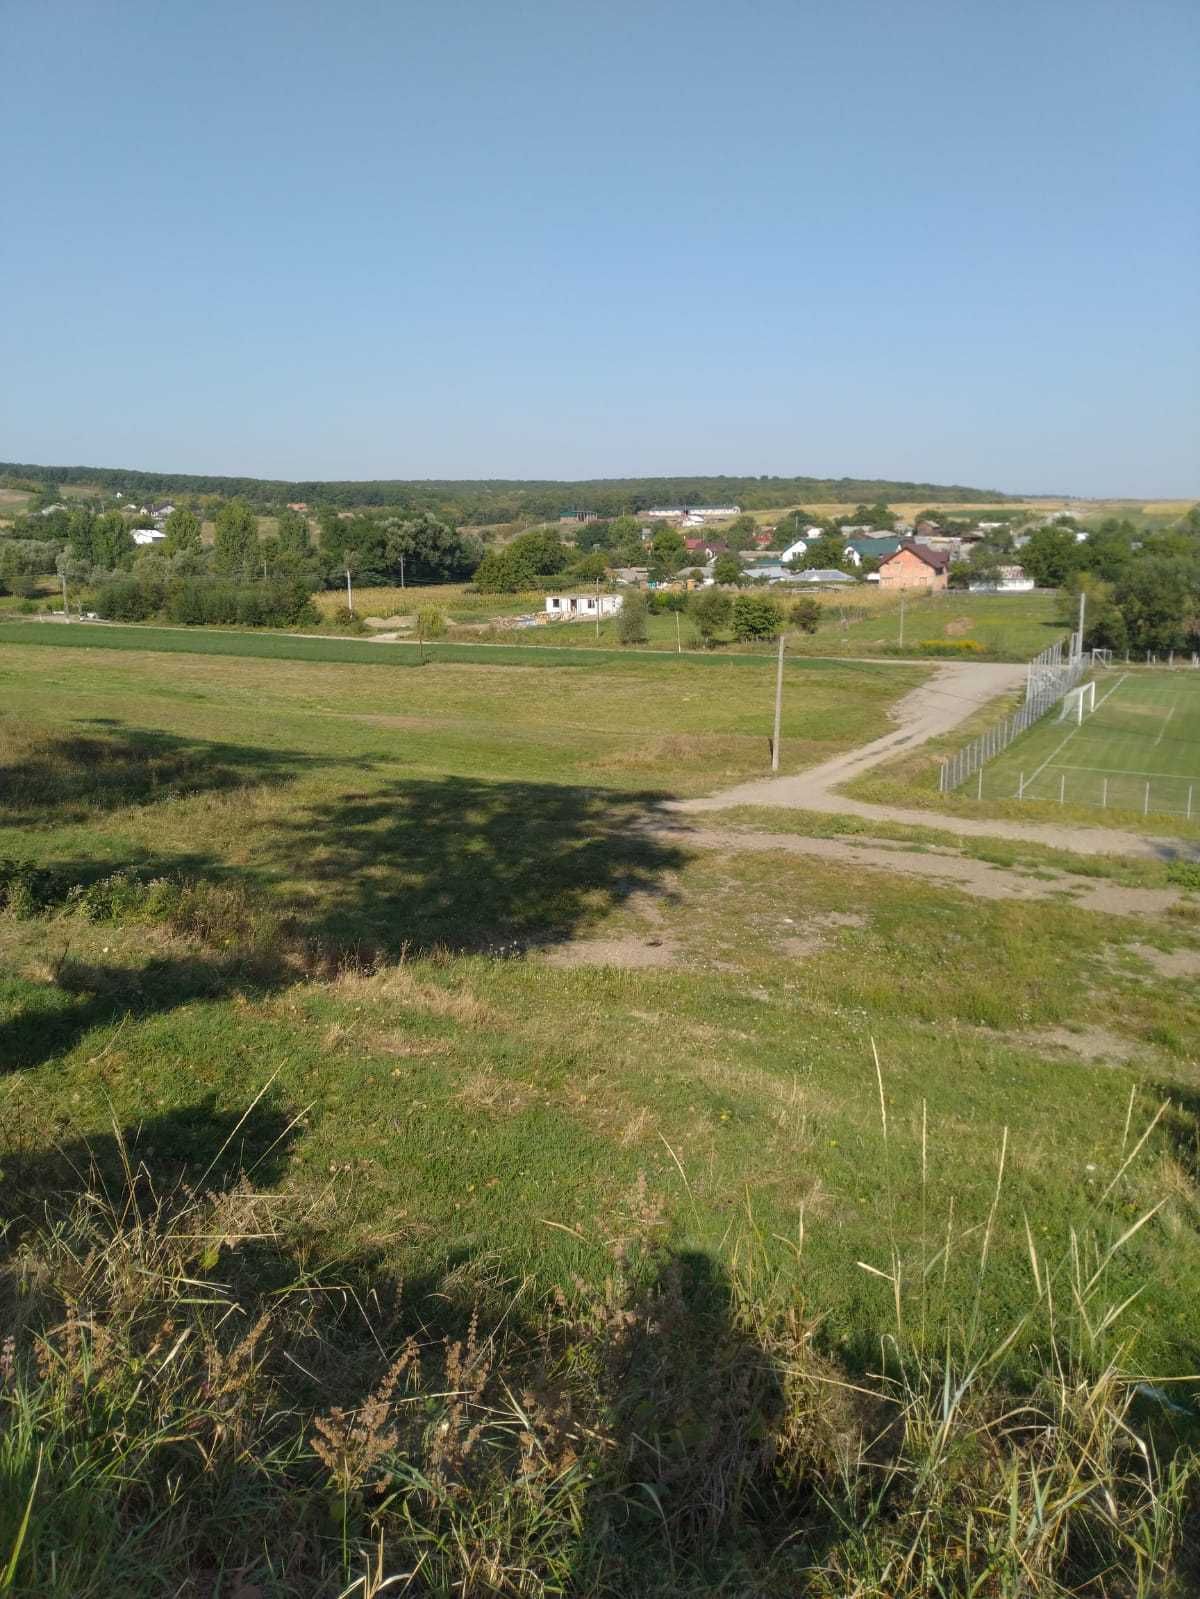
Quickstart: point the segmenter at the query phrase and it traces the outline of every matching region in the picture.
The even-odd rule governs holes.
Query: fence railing
[[[1026,699],[1019,709],[1000,723],[986,731],[943,762],[939,774],[939,792],[951,792],[974,775],[1063,699],[1084,673],[1088,659],[1078,647],[1077,636],[1072,634],[1065,660],[1063,641],[1047,647],[1027,665]]]
[[[1188,820],[1200,819],[1200,778],[1176,777],[1165,773],[1148,777],[1134,773],[1110,773],[1059,767],[1041,768],[1031,774],[1014,773],[1010,765],[989,776],[980,768],[977,798],[996,800],[1035,800],[1046,803],[1109,809],[1146,815],[1172,815]]]

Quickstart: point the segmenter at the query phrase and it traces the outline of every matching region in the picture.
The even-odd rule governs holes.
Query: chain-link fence
[[[1062,700],[1083,674],[1088,659],[1076,646],[1076,636],[1072,635],[1067,656],[1064,661],[1062,642],[1050,646],[1027,665],[1026,700],[1016,712],[972,741],[942,763],[939,776],[939,792],[948,793],[959,787]]]

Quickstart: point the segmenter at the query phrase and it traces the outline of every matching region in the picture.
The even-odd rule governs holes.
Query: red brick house
[[[950,558],[947,553],[931,549],[913,540],[904,540],[895,552],[882,560],[879,569],[879,587],[887,589],[918,588],[930,590],[943,590],[947,588]]]

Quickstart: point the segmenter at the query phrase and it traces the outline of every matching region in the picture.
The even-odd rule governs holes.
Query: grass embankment
[[[3,853],[33,862],[0,917],[3,1169],[8,1317],[13,1328],[0,1558],[32,1505],[14,1591],[63,1595],[172,1592],[187,1578],[316,1596],[414,1570],[427,1592],[710,1593],[735,1587],[814,1594],[988,1591],[1111,1591],[1111,1569],[1149,1596],[1175,1564],[1186,1491],[1179,1416],[1135,1392],[1131,1373],[1180,1378],[1193,1369],[1200,1268],[1196,1195],[1200,1015],[1186,937],[1049,904],[994,903],[828,863],[698,850],[663,824],[662,795],[714,787],[761,761],[761,713],[736,666],[589,673],[439,666],[390,681],[363,666],[4,648]],[[833,666],[788,710],[787,749],[807,760],[879,731],[904,672]],[[96,1202],[71,1210],[91,1149],[118,1196],[124,1149],[160,1186],[210,1184],[244,1167],[262,1197],[172,1198],[156,1217],[144,1175],[116,1222]],[[1123,1425],[1164,1455],[1148,1468]]]
[[[1077,730],[1056,721],[1054,710],[984,768],[982,799],[976,777],[947,795],[938,791],[939,764],[974,737],[999,723],[1022,703],[1023,690],[996,699],[953,731],[879,766],[845,786],[847,796],[876,803],[984,820],[1039,821],[1134,830],[1187,839],[1200,838],[1200,815],[1185,816],[1189,769],[1198,769],[1187,733],[1194,722],[1197,688],[1188,668],[1172,672],[1150,668],[1131,668],[1120,693],[1130,695],[1128,716],[1117,701],[1106,716],[1102,705],[1096,729],[1099,758],[1117,763],[1111,771],[1068,772],[1064,803],[1057,800],[1060,764],[1089,732],[1090,718]],[[1143,808],[1145,777],[1133,777],[1129,770],[1154,771],[1151,761],[1162,758],[1170,764],[1151,780],[1151,802],[1156,791],[1174,810]],[[1097,682],[1097,705],[1128,669],[1107,673]],[[1015,797],[1022,772],[1029,780],[1023,798]],[[1106,807],[1100,806],[1104,776],[1109,778]],[[1072,794],[1089,797],[1091,803],[1072,802]],[[1176,718],[1184,737],[1175,741]]]

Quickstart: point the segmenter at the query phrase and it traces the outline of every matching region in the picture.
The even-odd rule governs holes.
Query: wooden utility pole
[[[677,610],[675,613],[675,625],[677,649],[677,654],[682,652],[680,629],[680,614]]]
[[[1078,654],[1082,656],[1084,644],[1084,636],[1086,605],[1086,590],[1081,586],[1079,598],[1078,629]]]
[[[405,557],[403,553],[400,556],[400,585],[403,590],[405,587]]]
[[[348,565],[345,572],[347,591],[347,608],[353,615],[353,601],[351,577],[351,572]]]
[[[785,638],[781,631],[778,644],[774,724],[771,770],[778,773],[780,764],[780,747],[784,654]]]
[[[900,600],[900,611],[899,628],[898,647],[902,648],[904,643],[905,613],[905,593],[901,589]]]

